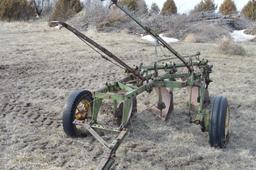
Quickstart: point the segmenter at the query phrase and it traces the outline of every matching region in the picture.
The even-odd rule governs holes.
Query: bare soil
[[[48,27],[46,22],[24,23],[20,22],[10,23],[0,22],[0,29],[0,159],[0,169],[83,169],[94,169],[100,161],[103,151],[102,146],[91,137],[71,139],[63,133],[61,117],[63,107],[70,92],[75,89],[88,89],[92,91],[102,87],[105,83],[121,79],[124,75],[124,71],[102,59],[66,30],[56,30]],[[228,98],[231,110],[231,135],[230,142],[226,149],[219,149],[211,148],[208,143],[208,134],[201,132],[199,126],[190,124],[185,99],[184,90],[175,92],[175,110],[168,121],[164,122],[148,111],[143,98],[145,94],[139,97],[138,103],[139,111],[132,119],[129,133],[117,153],[117,157],[114,169],[206,169],[232,170],[237,169],[256,169],[256,97],[255,93],[256,81],[256,46],[255,42],[241,44],[246,50],[247,56],[232,56],[220,54],[217,50],[217,45],[213,43],[208,44],[178,43],[172,45],[184,54],[189,54],[201,51],[202,55],[214,65],[214,71],[212,75],[213,82],[210,87],[210,95],[223,95]],[[137,65],[141,62],[148,64],[156,59],[154,55],[154,48],[149,44],[143,42],[139,37],[122,33],[99,33],[91,30],[85,33],[115,53],[130,65]]]

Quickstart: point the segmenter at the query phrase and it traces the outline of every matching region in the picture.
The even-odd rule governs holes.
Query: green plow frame
[[[99,54],[104,59],[124,69],[127,75],[124,79],[113,83],[106,83],[105,87],[96,91],[92,92],[86,90],[76,91],[71,94],[65,107],[63,114],[63,124],[64,132],[69,136],[74,137],[79,135],[77,126],[81,126],[87,130],[97,141],[101,143],[105,150],[102,160],[96,169],[105,170],[109,169],[114,165],[116,151],[127,134],[130,120],[132,116],[137,110],[137,96],[145,92],[149,93],[156,91],[158,98],[155,108],[162,120],[168,120],[169,115],[173,110],[173,95],[172,91],[176,89],[186,88],[188,96],[188,103],[190,122],[200,125],[203,132],[209,132],[209,142],[211,146],[223,148],[228,143],[229,135],[229,116],[230,118],[228,103],[226,98],[222,96],[214,97],[211,101],[209,96],[208,87],[211,82],[210,75],[212,71],[212,66],[208,64],[208,60],[198,58],[200,54],[187,56],[183,56],[175,50],[157,34],[149,28],[141,24],[141,22],[133,16],[115,0],[111,0],[113,5],[117,7],[133,20],[150,35],[154,37],[158,43],[166,49],[178,59],[181,63],[174,63],[171,57],[157,61],[152,66],[144,66],[142,65],[132,68],[111,52],[94,41],[65,22],[53,21],[49,25],[53,27],[56,26],[65,28],[74,34],[87,45]],[[102,124],[99,120],[99,116],[102,108],[105,102],[111,102],[111,111],[119,121],[119,125],[115,127]],[[108,142],[99,134],[99,129],[107,132],[116,133],[116,135],[112,141]],[[185,58],[189,58],[188,62]]]

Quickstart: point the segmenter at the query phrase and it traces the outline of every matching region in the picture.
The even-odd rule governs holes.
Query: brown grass
[[[247,34],[256,35],[256,27],[252,28],[249,28],[245,30],[246,35]]]
[[[221,53],[228,55],[238,55],[242,56],[246,55],[246,52],[244,48],[240,45],[236,44],[231,40],[225,37],[220,41],[219,45],[218,43],[218,48]]]
[[[78,39],[65,31],[57,31],[47,27],[47,22],[35,22],[31,23],[17,22],[10,23],[2,22],[0,29],[0,65],[8,68],[0,70],[0,107],[1,111],[0,134],[0,146],[1,150],[0,166],[2,170],[13,169],[45,169],[52,170],[75,169],[94,169],[104,155],[100,154],[105,150],[98,142],[91,137],[73,139],[66,137],[63,131],[61,118],[62,109],[71,91],[75,89],[86,89],[94,91],[105,86],[105,82],[114,82],[126,76],[123,70],[102,59],[88,47],[83,45]],[[218,51],[213,43],[199,44],[182,43],[172,44],[175,49],[185,55],[201,51],[203,56],[206,56],[210,64],[214,64],[212,78],[214,83],[210,84],[210,92],[212,96],[219,95],[227,96],[229,101],[231,118],[231,134],[230,143],[225,150],[211,148],[208,144],[208,134],[201,132],[200,127],[189,123],[188,110],[185,99],[185,91],[175,89],[175,108],[169,120],[164,122],[159,119],[157,114],[150,110],[153,94],[141,94],[138,98],[138,112],[131,120],[130,133],[125,139],[117,152],[115,168],[135,170],[150,169],[251,169],[256,166],[255,131],[255,119],[256,101],[255,88],[256,84],[255,75],[256,52],[254,43],[244,43],[244,47],[251,57],[235,56],[226,56]],[[155,49],[150,45],[143,43],[139,36],[130,35],[119,33],[89,33],[90,38],[103,45],[130,65],[137,65],[142,62],[147,66],[159,58],[153,56]],[[103,138],[112,139],[108,132]],[[149,101],[149,106],[145,105],[143,101]],[[29,70],[23,69],[29,66]],[[25,105],[31,103],[29,107]]]
[[[199,43],[200,41],[198,37],[196,37],[198,36],[192,33],[190,33],[185,37],[184,42],[191,43]]]

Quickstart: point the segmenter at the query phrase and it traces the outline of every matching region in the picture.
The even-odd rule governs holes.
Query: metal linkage
[[[127,71],[131,73],[138,78],[143,81],[147,80],[146,79],[140,75],[137,71],[129,66],[125,63],[123,61],[108,50],[91,39],[79,31],[68,24],[64,22],[56,21],[51,21],[50,25],[53,26],[58,26],[58,25],[65,28],[75,34],[76,36],[85,41],[91,45],[98,49],[105,54],[110,58],[112,59],[122,66],[126,69],[127,69]]]
[[[154,37],[162,46],[166,48],[179,59],[183,63],[178,63],[170,62],[171,57],[160,60],[149,66],[140,65],[133,69],[118,57],[73,27],[63,22],[55,21],[51,22],[52,26],[64,27],[73,33],[91,48],[99,54],[104,59],[125,69],[128,74],[124,79],[111,83],[106,83],[104,87],[93,92],[86,90],[82,90],[74,91],[69,97],[63,113],[63,125],[65,133],[70,137],[78,136],[79,128],[76,127],[77,125],[82,126],[105,148],[104,157],[97,168],[99,170],[107,170],[111,168],[115,160],[115,154],[122,141],[126,135],[132,115],[137,112],[137,101],[136,97],[145,92],[150,93],[156,93],[157,98],[152,108],[153,112],[158,114],[162,120],[167,121],[174,108],[173,95],[175,89],[187,88],[188,97],[189,115],[191,119],[191,123],[197,124],[201,126],[201,130],[209,133],[209,142],[211,146],[224,148],[228,141],[229,133],[229,112],[227,99],[222,96],[216,97],[211,103],[207,86],[213,81],[209,78],[212,71],[212,66],[208,64],[208,60],[199,59],[200,53],[188,56],[182,56],[175,50],[157,34],[150,29],[143,25],[118,3],[117,0],[111,0],[115,5],[131,18],[148,33]],[[111,110],[109,116],[113,116],[113,120],[116,121],[117,127],[113,124],[109,125],[97,117],[102,115],[101,110],[105,110],[103,107],[105,102],[109,102]],[[111,143],[107,141],[99,134],[97,130],[104,130],[105,132],[118,133]],[[184,59],[189,57],[189,62]],[[188,71],[184,72],[187,67]]]
[[[114,4],[128,16],[134,21],[143,29],[148,33],[154,37],[158,42],[160,42],[161,45],[166,48],[174,55],[186,66],[190,73],[194,72],[193,71],[193,68],[189,66],[187,61],[185,60],[181,54],[180,54],[174,49],[164,40],[156,33],[150,29],[151,28],[145,26],[137,19],[127,10],[120,5],[117,0],[111,0],[113,4]]]

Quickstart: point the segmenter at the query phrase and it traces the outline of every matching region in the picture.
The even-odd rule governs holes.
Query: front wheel
[[[229,109],[228,102],[226,98],[222,96],[218,96],[213,99],[213,103],[212,104],[210,120],[209,129],[208,134],[209,132],[209,142],[212,147],[217,147],[224,148],[228,142],[229,140],[229,130],[230,114]]]
[[[75,91],[71,93],[65,106],[62,118],[64,131],[67,135],[71,137],[75,137],[79,136],[83,134],[81,129],[79,129],[79,125],[76,124],[79,122],[83,123],[82,122],[91,120],[91,114],[93,103],[93,98],[91,92],[90,92],[86,90],[78,90],[80,91]]]

